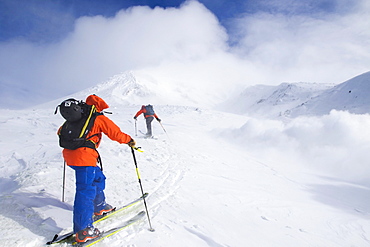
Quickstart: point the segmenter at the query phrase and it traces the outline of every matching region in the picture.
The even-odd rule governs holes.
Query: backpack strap
[[[92,126],[95,120],[94,112],[95,114],[96,112],[96,108],[93,104],[92,106],[87,119],[83,127],[79,136],[80,138],[83,137],[83,136],[85,132],[88,127]],[[93,118],[93,121],[90,120]],[[94,118],[92,117],[94,116]]]
[[[98,151],[95,149],[98,154],[97,162],[101,165],[100,166],[101,171],[103,171],[103,165],[101,157]]]
[[[98,133],[97,133],[86,138],[84,138],[84,134],[87,128],[90,129],[94,124],[95,120],[98,115],[103,115],[103,113],[100,113],[96,111],[96,107],[93,105],[90,111],[87,119],[83,127],[79,136],[79,138],[74,139],[75,141],[84,140],[85,140],[85,144],[80,147],[86,147],[94,149],[96,149],[95,144],[96,143],[90,140],[90,139],[95,136],[98,136]]]

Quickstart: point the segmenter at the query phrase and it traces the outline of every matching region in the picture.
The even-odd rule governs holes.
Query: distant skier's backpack
[[[148,104],[150,105],[145,106],[146,111],[145,115],[154,115],[155,113],[152,105]]]
[[[89,105],[82,101],[78,101],[74,99],[67,99],[58,106],[61,114],[66,120],[59,131],[59,145],[64,148],[74,150],[78,148],[83,147],[95,148],[95,144],[88,139],[92,137],[86,138],[94,123],[96,116],[102,114],[97,112],[94,105]]]

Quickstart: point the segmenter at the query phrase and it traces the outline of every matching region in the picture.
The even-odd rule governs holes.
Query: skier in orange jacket
[[[144,114],[144,116],[146,120],[147,131],[146,136],[148,137],[152,137],[152,130],[151,123],[155,117],[158,122],[162,122],[161,121],[154,111],[153,106],[149,104],[150,105],[144,106],[146,105],[142,105],[141,109],[135,114],[134,119],[137,120],[137,118],[140,114]]]
[[[76,191],[73,212],[73,226],[77,242],[85,242],[100,236],[100,231],[93,226],[93,215],[100,215],[113,210],[112,206],[106,203],[104,192],[106,178],[97,163],[99,155],[95,149],[87,147],[81,147],[74,150],[66,149],[62,149],[63,156],[68,166],[75,170],[76,182]],[[96,116],[93,126],[88,134],[87,138],[95,144],[95,148],[99,147],[103,132],[107,136],[112,140],[123,144],[127,144],[131,147],[135,146],[135,142],[130,135],[123,133],[120,129],[114,122],[104,115],[101,114]],[[96,95],[91,95],[87,97],[86,102],[89,105],[94,105],[98,113],[109,107],[105,101]],[[57,133],[60,134],[61,127]]]

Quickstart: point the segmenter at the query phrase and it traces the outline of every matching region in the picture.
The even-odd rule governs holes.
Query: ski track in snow
[[[346,200],[351,192],[368,195],[368,187],[360,188],[347,183],[346,188],[352,188],[348,193],[343,193],[344,199],[337,191],[343,183],[318,176],[306,170],[288,169],[276,160],[275,164],[269,163],[237,144],[225,134],[224,130],[241,127],[248,117],[189,107],[171,106],[157,106],[156,109],[168,134],[164,132],[157,122],[153,120],[153,130],[158,139],[145,139],[135,135],[133,116],[140,107],[122,107],[122,113],[117,106],[110,118],[135,139],[144,152],[135,152],[144,190],[149,193],[147,203],[152,224],[156,231],[150,233],[147,219],[101,242],[96,246],[158,247],[174,246],[225,247],[252,246],[265,247],[278,246],[321,247],[364,247],[370,245],[369,236],[370,229],[368,209],[360,202]],[[70,230],[74,192],[74,175],[70,169],[66,169],[66,202],[61,202],[63,163],[56,133],[63,120],[58,116],[53,115],[53,108],[31,111],[14,111],[0,110],[0,130],[4,138],[0,142],[0,186],[0,218],[1,246],[42,246],[62,229]],[[118,206],[136,198],[141,194],[130,149],[104,137],[99,151],[103,159],[104,171],[107,178],[106,196],[107,202]],[[139,129],[145,130],[145,121],[139,117],[137,124]],[[143,210],[143,205],[138,205],[133,211]],[[98,227],[102,229],[107,226],[102,223]]]

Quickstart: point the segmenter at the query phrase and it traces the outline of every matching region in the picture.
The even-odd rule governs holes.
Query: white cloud
[[[339,83],[354,76],[369,70],[370,64],[370,46],[369,42],[370,38],[369,5],[363,0],[352,12],[342,13],[344,12],[312,16],[302,14],[284,15],[280,13],[273,14],[267,13],[258,13],[236,20],[238,44],[234,52],[264,69],[266,73],[272,75],[270,80],[281,81],[302,81]]]
[[[96,84],[115,74],[128,70],[140,69],[174,63],[183,64],[188,64],[192,61],[199,64],[199,61],[204,60],[208,63],[208,57],[217,54],[226,54],[227,46],[227,34],[214,15],[201,4],[195,1],[189,1],[179,8],[151,8],[143,6],[134,7],[118,12],[114,18],[106,18],[101,16],[85,17],[76,20],[74,31],[60,43],[43,46],[27,43],[0,44],[1,57],[1,76],[0,81],[11,81],[16,84],[27,84],[26,87],[32,90],[48,89],[48,92],[70,93]],[[191,73],[187,67],[183,67],[184,73]],[[207,69],[203,64],[202,68]]]

